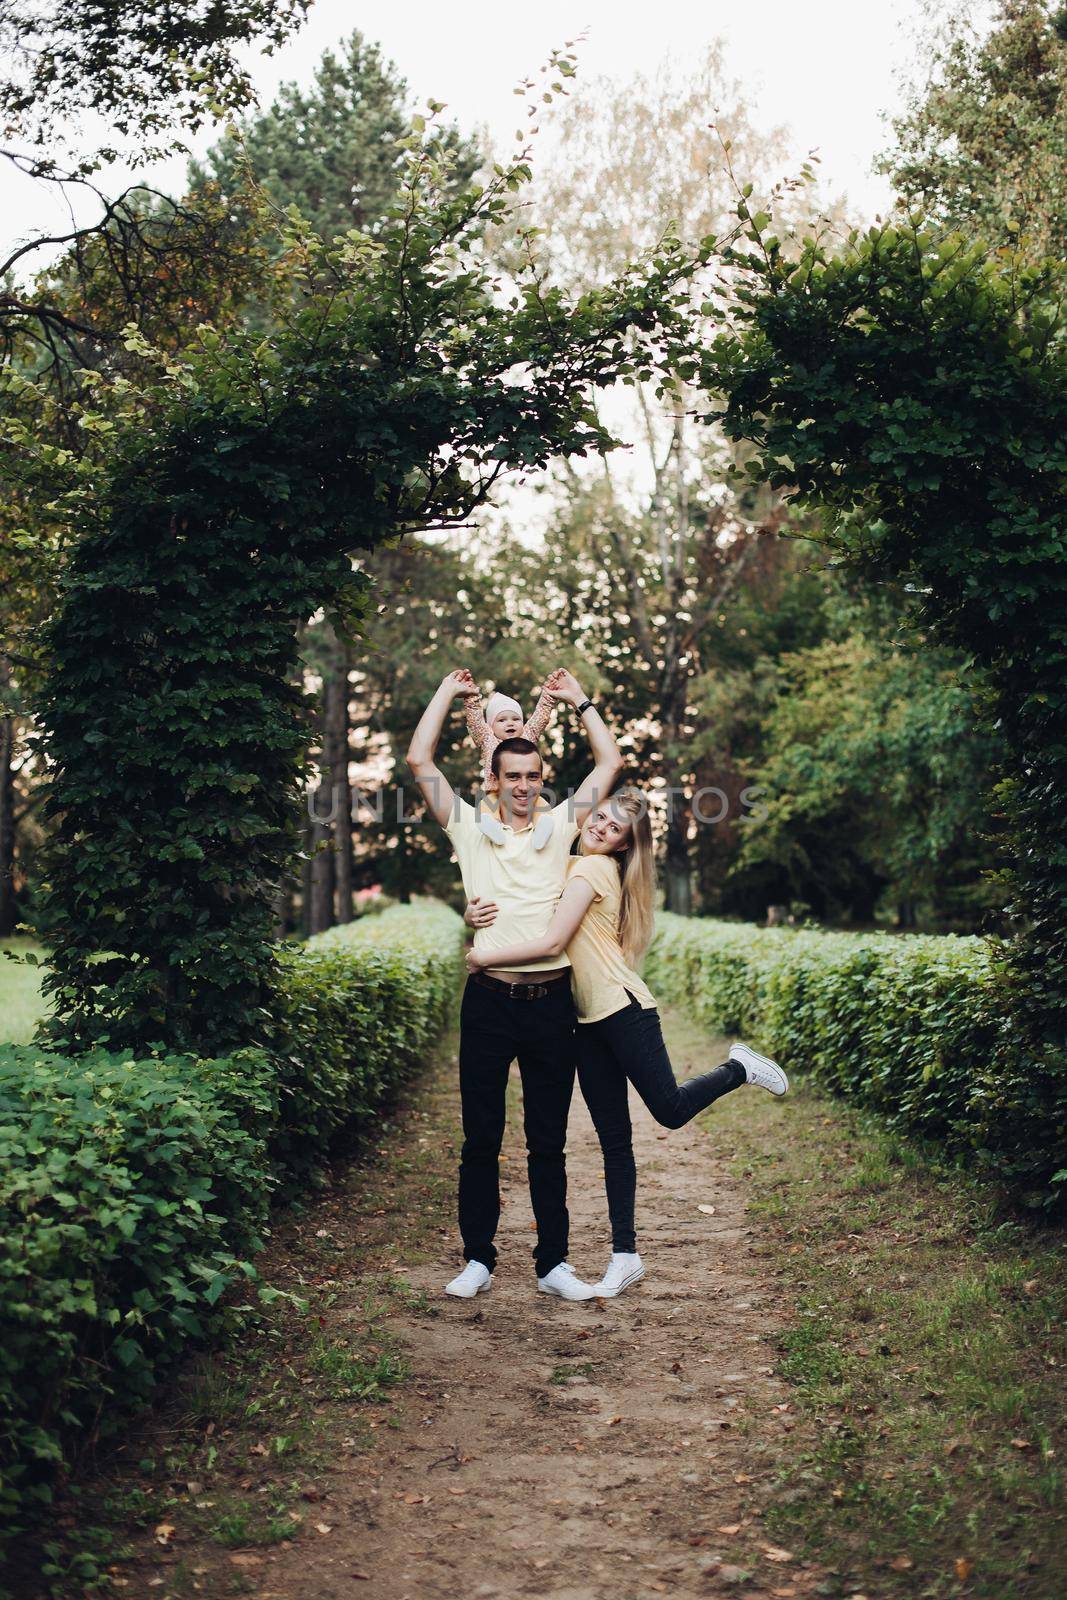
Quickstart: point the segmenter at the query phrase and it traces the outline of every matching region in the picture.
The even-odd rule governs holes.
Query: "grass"
[[[42,947],[32,939],[24,937],[12,937],[0,941],[0,1043],[26,1044],[30,1042],[37,1023],[48,1009],[41,996],[40,989],[43,967],[27,965],[10,959],[2,953],[9,951],[21,956],[29,954],[43,955]]]
[[[708,1130],[752,1188],[749,1209],[765,1259],[776,1275],[788,1310],[777,1370],[792,1383],[799,1427],[778,1450],[777,1481],[763,1517],[769,1535],[837,1570],[841,1591],[927,1597],[1060,1597],[1067,1524],[1064,1490],[1067,1257],[1064,1235],[999,1211],[997,1198],[965,1174],[937,1164],[936,1153],[903,1140],[870,1115],[823,1097],[800,1083],[784,1103],[750,1091],[726,1098],[707,1118]],[[676,1015],[672,1034],[683,1047],[699,1035]]]
[[[594,1369],[593,1363],[587,1362],[575,1364],[561,1364],[554,1367],[549,1380],[551,1384],[563,1384],[574,1377],[589,1378],[593,1375]]]
[[[388,1399],[388,1390],[411,1375],[407,1365],[393,1350],[372,1350],[368,1353],[354,1350],[344,1341],[336,1342],[320,1337],[313,1345],[308,1355],[308,1368],[313,1375],[321,1380],[324,1397],[333,1400],[382,1401]],[[373,1326],[369,1337],[382,1339],[381,1330],[374,1330]]]
[[[266,1508],[251,1501],[237,1501],[217,1519],[212,1529],[212,1536],[217,1543],[230,1548],[268,1546],[292,1539],[299,1533],[303,1514],[291,1511],[284,1503],[276,1502],[272,1507]]]

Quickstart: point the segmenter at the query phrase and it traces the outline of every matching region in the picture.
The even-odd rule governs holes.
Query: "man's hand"
[[[479,690],[469,669],[464,668],[455,670],[446,675],[441,684],[441,689],[450,688],[453,697],[460,695],[465,697],[479,694]]]
[[[558,668],[546,679],[545,688],[554,698],[577,706],[587,697],[573,674],[564,668]]]
[[[442,827],[447,827],[454,811],[456,798],[449,782],[436,763],[436,750],[444,726],[450,714],[452,703],[457,695],[469,696],[478,692],[468,669],[458,669],[446,675],[435,691],[412,736],[407,753],[408,764],[431,814]]]
[[[498,912],[497,904],[489,900],[483,900],[477,896],[468,901],[464,914],[464,922],[473,929],[490,926],[496,919]]]
[[[480,953],[475,951],[472,947],[467,950],[465,957],[467,969],[469,973],[476,973],[484,969],[487,964],[486,958]]]

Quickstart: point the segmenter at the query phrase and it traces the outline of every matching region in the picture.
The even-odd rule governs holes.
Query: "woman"
[[[664,1044],[655,998],[635,971],[652,934],[655,885],[654,852],[646,798],[638,789],[624,788],[592,811],[579,835],[579,854],[569,861],[567,881],[550,925],[541,938],[486,952],[467,951],[467,969],[505,968],[567,951],[577,1012],[577,1065],[579,1082],[602,1146],[613,1247],[612,1259],[596,1292],[607,1297],[616,1295],[645,1276],[634,1233],[636,1176],[626,1082],[631,1081],[653,1116],[664,1126],[679,1128],[721,1096],[749,1081],[781,1096],[789,1089],[786,1075],[777,1064],[743,1044],[732,1045],[727,1062],[679,1085]],[[466,918],[472,926],[488,926],[496,917],[496,905],[471,901]]]

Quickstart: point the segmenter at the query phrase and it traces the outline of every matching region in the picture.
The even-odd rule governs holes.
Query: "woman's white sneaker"
[[[559,1264],[545,1276],[537,1278],[537,1287],[539,1292],[555,1295],[571,1301],[581,1301],[593,1298],[599,1293],[595,1288],[577,1277],[572,1267],[566,1262]]]
[[[740,1063],[744,1067],[747,1082],[757,1084],[778,1097],[786,1094],[789,1086],[786,1074],[776,1062],[762,1055],[743,1043],[734,1043],[729,1052],[729,1058]]]
[[[595,1285],[595,1292],[598,1297],[615,1297],[627,1288],[641,1280],[646,1273],[639,1254],[613,1252],[608,1266],[599,1284]]]
[[[471,1259],[461,1273],[447,1284],[444,1292],[449,1295],[462,1298],[472,1298],[481,1292],[487,1291],[492,1285],[493,1275],[483,1263]]]

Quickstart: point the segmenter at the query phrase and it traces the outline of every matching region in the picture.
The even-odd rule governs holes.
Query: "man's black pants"
[[[538,999],[515,998],[469,979],[461,1001],[460,1080],[464,1139],[459,1176],[459,1222],[466,1260],[478,1260],[493,1271],[497,1257],[494,1241],[500,1214],[499,1156],[505,1125],[506,1090],[511,1061],[518,1059],[522,1081],[530,1195],[538,1232],[534,1257],[539,1278],[566,1259],[568,1247],[565,1154],[567,1122],[575,1075],[575,1017],[569,975],[548,985],[548,994]]]

